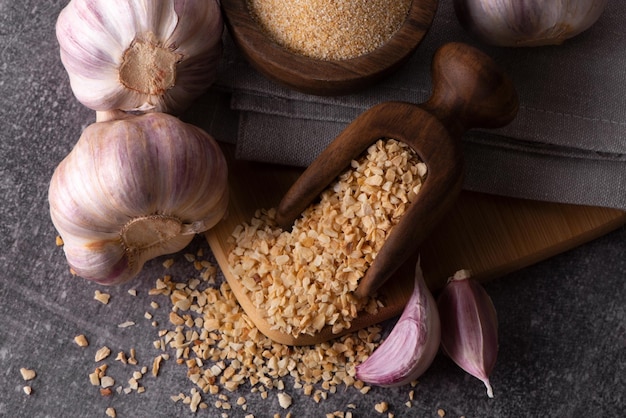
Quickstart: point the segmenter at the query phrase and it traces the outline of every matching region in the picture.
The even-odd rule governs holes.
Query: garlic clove
[[[380,345],[368,359],[356,367],[356,377],[366,383],[389,387],[398,386],[409,383],[421,376],[432,363],[440,345],[440,322],[436,303],[425,282],[419,260],[416,266],[414,288],[412,294],[399,319],[384,342]]]
[[[471,278],[469,270],[460,270],[450,279],[438,297],[437,302],[442,326],[441,345],[444,352],[459,366],[469,374],[481,380],[485,385],[489,397],[493,398],[493,391],[489,378],[496,362],[498,350],[498,322],[495,308],[491,299],[481,284]]]
[[[486,43],[499,46],[522,47],[528,47],[550,45],[558,45],[588,29],[599,19],[609,0],[528,0],[521,2],[517,0],[454,0],[455,13],[462,27]]]
[[[223,21],[218,0],[153,1],[139,0],[120,1],[104,0],[71,0],[58,16],[56,27],[56,33],[60,48],[61,60],[69,76],[72,90],[79,101],[89,108],[99,111],[118,109],[129,111],[155,111],[179,114],[189,106],[192,101],[206,91],[216,78],[218,65],[222,52],[222,41]]]
[[[151,113],[140,116],[125,115],[122,119],[95,123],[86,128],[72,151],[59,165],[52,176],[49,191],[50,212],[52,220],[64,243],[64,251],[71,268],[80,276],[104,284],[121,283],[134,277],[148,259],[182,250],[193,238],[194,234],[203,232],[212,227],[225,215],[228,203],[227,166],[219,145],[207,133],[172,116],[161,113]]]

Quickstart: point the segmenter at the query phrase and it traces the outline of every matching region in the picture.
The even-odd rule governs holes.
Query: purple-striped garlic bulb
[[[58,16],[56,30],[62,62],[68,74],[73,93],[82,104],[97,111],[119,110],[128,111],[155,111],[179,114],[190,105],[192,101],[206,91],[215,80],[222,49],[223,21],[218,0],[71,0]]]
[[[140,116],[126,115],[119,119],[95,123],[86,128],[74,148],[58,166],[53,174],[49,190],[50,215],[61,238],[68,263],[76,275],[107,285],[125,282],[137,275],[146,261],[155,257],[180,251],[189,244],[195,234],[208,230],[224,217],[228,202],[227,169],[225,158],[217,142],[203,130],[164,113],[150,113]]]

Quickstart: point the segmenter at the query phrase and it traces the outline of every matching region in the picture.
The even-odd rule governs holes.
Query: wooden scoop
[[[295,220],[337,176],[349,168],[351,161],[359,156],[371,145],[380,139],[391,138],[408,144],[428,167],[428,174],[417,197],[391,232],[375,259],[360,282],[356,292],[357,297],[372,295],[417,249],[419,245],[454,203],[460,191],[463,177],[463,161],[460,143],[463,133],[470,128],[495,128],[504,126],[513,120],[518,110],[518,98],[512,82],[487,55],[472,47],[461,43],[448,43],[439,48],[434,56],[432,66],[433,92],[428,101],[419,105],[400,102],[386,102],[373,107],[356,118],[318,157],[303,173],[287,192],[278,206],[277,221],[283,228],[289,228]]]

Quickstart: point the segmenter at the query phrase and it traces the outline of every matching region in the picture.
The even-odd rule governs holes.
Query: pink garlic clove
[[[469,270],[460,270],[450,279],[439,296],[437,301],[442,328],[441,345],[444,352],[461,368],[484,383],[489,397],[493,398],[493,392],[489,379],[497,358],[498,346],[498,324],[496,311],[491,299],[481,284],[471,278]]]
[[[356,377],[366,383],[389,387],[410,383],[422,375],[431,364],[438,350],[440,342],[440,322],[436,303],[424,280],[420,264],[418,259],[415,275],[415,282],[413,292],[398,321],[386,339],[367,360],[356,367]]]

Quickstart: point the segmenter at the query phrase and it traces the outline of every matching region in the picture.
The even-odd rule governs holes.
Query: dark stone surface
[[[87,377],[96,366],[93,359],[96,349],[107,344],[114,354],[136,348],[140,366],[148,366],[159,351],[152,346],[159,330],[143,317],[146,311],[155,311],[155,319],[165,325],[169,311],[167,298],[147,295],[158,277],[163,276],[162,258],[150,262],[136,281],[108,289],[69,275],[61,249],[55,246],[56,233],[48,216],[47,189],[53,170],[77,140],[81,132],[95,117],[74,99],[58,56],[54,27],[57,14],[66,2],[30,0],[19,2],[0,0],[0,321],[0,417],[80,417],[103,416],[107,406],[114,406],[119,417],[192,416],[188,407],[170,400],[171,394],[188,393],[193,386],[186,377],[186,367],[176,365],[172,360],[165,362],[159,378],[144,377],[145,392],[102,397]],[[622,228],[588,244],[492,282],[486,286],[499,313],[501,350],[492,378],[496,398],[488,399],[482,385],[440,355],[416,386],[414,407],[407,409],[409,387],[389,389],[374,388],[366,397],[353,389],[341,389],[319,405],[292,387],[286,378],[286,391],[295,398],[290,410],[294,417],[317,417],[356,404],[353,417],[376,416],[374,404],[386,400],[395,416],[435,417],[441,407],[448,417],[621,417],[625,406],[626,344],[625,325],[626,229]],[[259,417],[287,414],[279,405],[274,391],[265,402],[246,385],[236,394],[227,393],[233,403],[240,394],[248,398],[249,412]],[[133,369],[111,360],[108,374],[125,387]],[[178,280],[184,280],[195,272],[180,253],[170,272]],[[24,394],[20,367],[36,369],[32,395]],[[111,293],[111,302],[106,306],[92,300],[96,288]],[[75,335],[87,334],[91,346],[82,350],[72,342]],[[217,397],[204,395],[211,408],[197,415],[218,416],[220,412],[212,407]],[[208,245],[198,236],[189,252],[202,248],[208,254]],[[118,329],[117,324],[132,319],[137,326]],[[235,417],[246,415],[236,406],[227,415]],[[165,309],[150,309],[150,301],[157,300]],[[138,295],[133,297],[126,291],[137,288]]]

